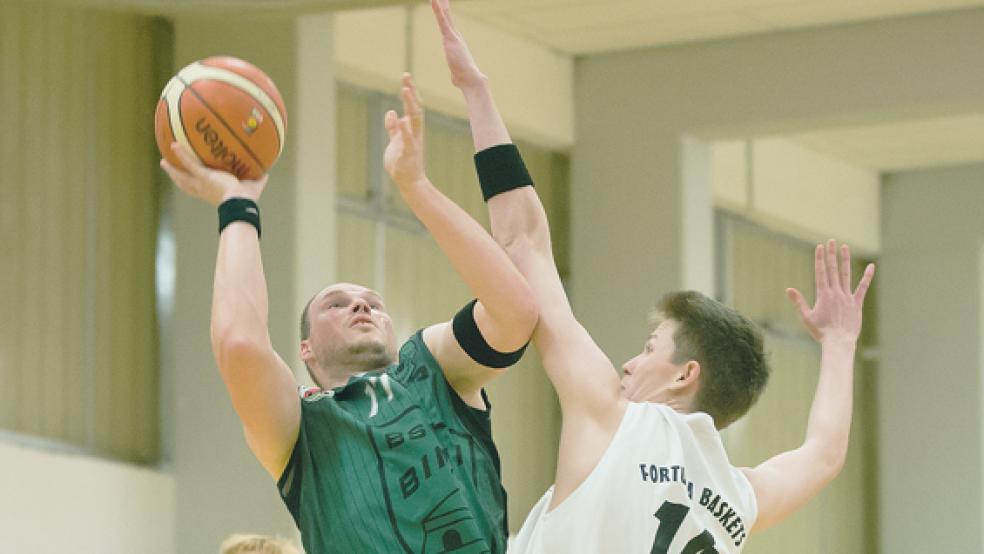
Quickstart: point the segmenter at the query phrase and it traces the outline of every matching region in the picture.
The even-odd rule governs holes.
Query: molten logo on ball
[[[195,129],[201,134],[203,142],[208,146],[213,157],[220,167],[227,170],[238,178],[243,179],[249,174],[250,170],[249,166],[240,159],[234,152],[230,151],[224,141],[220,138],[218,134],[203,117],[196,122]]]

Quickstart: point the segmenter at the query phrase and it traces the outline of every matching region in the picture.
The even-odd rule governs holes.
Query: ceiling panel
[[[585,54],[629,48],[641,48],[671,43],[747,34],[789,28],[882,18],[980,6],[984,6],[984,0],[460,0],[453,3],[456,12],[568,54]]]
[[[879,171],[898,171],[924,167],[933,167],[975,162],[984,160],[984,113],[868,126],[830,129],[785,137],[817,152],[846,161],[856,166]]]
[[[563,53],[579,55],[759,33],[783,29],[857,21],[984,6],[984,0],[453,0],[455,13]],[[826,130],[788,137],[809,148],[871,170],[888,171],[984,160],[984,113],[967,116],[881,125]],[[138,8],[148,11],[172,11],[229,9],[286,12],[307,12],[423,3],[427,0],[28,0]]]
[[[525,13],[530,13],[562,20],[571,12],[591,9],[626,14],[635,14],[646,17],[690,15],[713,13],[733,12],[779,5],[795,5],[809,0],[693,0],[689,1],[675,0],[460,0],[453,3],[455,12],[476,16],[497,14],[510,16]]]
[[[855,1],[833,0],[826,2],[804,2],[776,5],[750,10],[751,15],[778,28],[798,27],[874,19],[980,6],[984,6],[984,0],[875,0]]]
[[[566,0],[473,0],[454,4],[454,9],[459,13],[566,53],[574,54],[646,47],[657,44],[764,31],[770,27],[737,11],[735,7],[750,7],[766,5],[769,0],[697,0],[690,2],[675,0],[642,1]]]
[[[261,14],[274,12],[283,15],[370,8],[399,5],[420,4],[422,0],[18,0],[26,2],[79,5],[102,8],[133,10],[144,13],[171,15],[187,13],[206,13],[210,14],[232,12],[239,14]]]
[[[780,29],[880,18],[980,6],[984,6],[984,0],[452,0],[455,12],[559,51],[574,55],[756,33]],[[298,13],[366,8],[404,4],[424,4],[428,0],[20,0],[36,2],[65,3],[131,9],[157,13],[230,10],[259,12]]]
[[[672,43],[741,35],[784,29],[858,21],[984,6],[983,0],[461,0],[453,2],[456,12],[504,31],[569,54],[580,55],[616,50],[644,48]],[[787,137],[810,149],[869,170],[888,171],[964,163],[984,160],[984,113],[956,117],[827,130]]]
[[[649,47],[655,41],[669,43],[728,35],[744,34],[765,31],[770,28],[760,22],[741,14],[725,13],[715,13],[700,17],[692,16],[679,16],[654,18],[632,17],[623,20],[620,15],[599,16],[613,22],[600,24],[591,16],[571,18],[562,25],[549,25],[540,18],[513,16],[507,19],[503,16],[486,16],[480,21],[502,29],[508,28],[508,33],[524,37],[533,42],[546,45],[562,52],[599,52]],[[618,33],[610,32],[613,27],[617,27]]]

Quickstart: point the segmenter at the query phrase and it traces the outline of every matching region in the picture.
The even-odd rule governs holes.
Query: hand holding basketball
[[[184,169],[180,169],[166,159],[161,159],[161,166],[178,188],[190,196],[203,200],[213,206],[217,206],[226,199],[236,197],[258,201],[267,183],[267,176],[263,175],[260,179],[254,181],[248,180],[241,181],[230,173],[205,167],[181,145],[175,142],[171,146],[172,157],[176,158]]]

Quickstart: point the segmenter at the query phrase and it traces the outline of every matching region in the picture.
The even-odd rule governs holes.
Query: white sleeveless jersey
[[[681,414],[664,405],[648,403],[630,403],[615,435],[595,469],[556,509],[548,510],[554,492],[552,486],[532,510],[509,550],[510,554],[596,553],[629,554],[735,554],[741,551],[757,514],[757,507],[753,489],[742,472],[731,465],[711,417],[703,413]]]

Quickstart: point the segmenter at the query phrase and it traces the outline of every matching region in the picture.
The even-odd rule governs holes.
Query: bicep
[[[299,431],[301,415],[296,381],[289,367],[272,349],[235,348],[228,351],[220,363],[220,371],[229,393],[234,408],[243,426],[248,445],[265,469],[277,480],[288,461]]]

